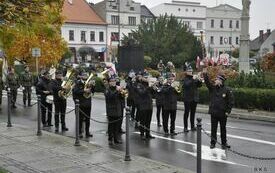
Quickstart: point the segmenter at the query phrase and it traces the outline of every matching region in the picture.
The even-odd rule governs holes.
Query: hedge
[[[249,109],[256,109],[270,111],[274,111],[275,109],[275,89],[263,89],[243,88],[234,88],[233,91],[235,102],[234,108]],[[202,104],[209,104],[209,92],[207,88],[206,87],[202,87],[199,89],[200,99],[199,103]],[[96,92],[103,92],[104,90],[104,85],[101,79],[97,77],[96,82]],[[178,97],[179,102],[180,100],[181,102],[183,98],[182,95]]]

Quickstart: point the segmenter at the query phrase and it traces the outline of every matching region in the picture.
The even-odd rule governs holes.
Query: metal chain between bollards
[[[253,156],[239,152],[240,151],[236,151],[230,148],[227,148],[228,151],[239,156],[244,157],[250,159],[256,160],[267,161],[271,161],[275,160],[275,157],[263,157]],[[218,145],[223,146],[223,144],[222,144],[218,141],[217,140],[212,138],[210,134],[206,132],[206,130],[202,128],[202,132],[208,137],[216,142]],[[226,147],[225,145],[224,147]]]

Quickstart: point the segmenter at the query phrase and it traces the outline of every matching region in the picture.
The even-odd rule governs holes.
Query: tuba
[[[84,86],[84,90],[89,89],[93,86],[95,86],[95,83],[93,79],[92,79],[94,75],[95,74],[91,73],[88,78],[85,82]],[[92,93],[88,93],[84,92],[83,96],[86,98],[90,98],[92,95]]]
[[[172,86],[178,94],[181,93],[180,82],[175,81],[171,84],[171,88]]]
[[[75,70],[73,69],[69,69],[66,74],[65,78],[64,78],[62,83],[61,85],[62,89],[58,92],[58,96],[63,98],[66,99],[71,95],[74,84],[74,80],[73,79],[75,74]]]

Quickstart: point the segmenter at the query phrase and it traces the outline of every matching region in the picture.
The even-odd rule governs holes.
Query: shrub
[[[152,59],[150,56],[144,56],[144,65],[145,69],[147,67],[149,67],[150,63],[151,65]]]
[[[104,92],[105,90],[105,88],[104,83],[102,79],[98,77],[96,77],[95,80],[95,92]]]

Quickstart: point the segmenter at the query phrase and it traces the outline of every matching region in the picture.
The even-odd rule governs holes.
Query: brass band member
[[[189,112],[190,114],[190,119],[191,127],[191,131],[196,131],[196,128],[194,123],[196,110],[197,104],[199,101],[199,95],[198,88],[202,86],[202,84],[201,80],[195,76],[193,76],[193,70],[191,66],[188,66],[186,72],[186,76],[183,82],[183,86],[184,90],[183,97],[185,110],[184,111],[184,131],[186,134],[189,130],[188,129],[188,122]]]
[[[156,100],[157,113],[156,111],[157,125],[159,127],[161,127],[160,116],[161,112],[162,114],[162,120],[164,116],[164,111],[163,109],[164,103],[163,103],[165,98],[164,97],[164,96],[161,90],[162,90],[164,79],[161,75],[158,79],[158,80],[153,86],[154,91]]]
[[[141,82],[137,84],[137,88],[136,89],[137,93],[139,96],[139,111],[140,127],[140,134],[143,140],[149,139],[153,139],[154,138],[150,133],[150,127],[152,116],[152,111],[153,107],[152,102],[152,88],[149,87],[148,79],[149,75],[148,73],[144,73],[143,76],[143,78],[141,78]]]
[[[121,101],[123,97],[122,95],[121,88],[116,85],[116,78],[115,76],[111,76],[111,78],[107,81],[109,82],[109,86],[106,88],[105,95],[106,107],[107,117],[109,122],[108,127],[108,134],[109,138],[108,138],[110,146],[111,144],[112,146],[114,142],[116,144],[120,144],[123,143],[119,140],[118,135],[120,128],[121,128],[119,119],[122,119],[122,110]]]
[[[135,116],[136,109],[135,94],[135,90],[134,90],[136,82],[134,82],[135,78],[135,72],[132,70],[131,70],[128,75],[127,81],[125,82],[127,82],[127,86],[126,87],[129,93],[129,94],[127,98],[127,106],[131,107],[131,118],[133,119],[137,118]]]
[[[177,97],[179,93],[177,91],[172,85],[175,79],[175,75],[173,73],[169,73],[168,76],[167,82],[168,83],[164,84],[162,91],[164,95],[164,108],[163,127],[165,134],[168,135],[168,123],[170,117],[170,134],[172,135],[176,135],[175,130],[175,125],[177,106]]]
[[[73,94],[74,100],[78,99],[79,101],[80,106],[79,119],[79,126],[80,138],[83,138],[83,132],[82,125],[85,120],[85,130],[86,138],[93,137],[89,130],[90,128],[90,124],[91,108],[92,100],[91,96],[87,97],[86,95],[90,95],[94,93],[94,85],[85,82],[88,78],[88,73],[84,72],[81,72],[79,76],[79,80],[77,80],[76,84],[73,90]]]
[[[207,72],[204,68],[203,74],[204,72],[204,77],[205,83],[209,90],[210,96],[209,114],[211,114],[211,143],[210,147],[211,149],[215,148],[215,145],[217,141],[217,131],[218,123],[220,123],[221,137],[222,149],[226,149],[231,147],[229,146],[227,142],[226,128],[227,118],[227,114],[230,114],[233,106],[234,104],[234,97],[231,89],[227,87],[226,87],[224,83],[226,79],[224,75],[218,74],[214,82],[214,84],[211,83],[207,74]]]
[[[66,108],[66,100],[65,98],[60,96],[59,93],[62,89],[63,89],[61,85],[62,85],[63,73],[60,71],[56,71],[55,76],[55,80],[52,81],[52,87],[54,99],[55,113],[55,132],[58,132],[59,130],[59,123],[61,119],[61,130],[64,131],[68,131],[68,129],[66,126],[65,120]]]

